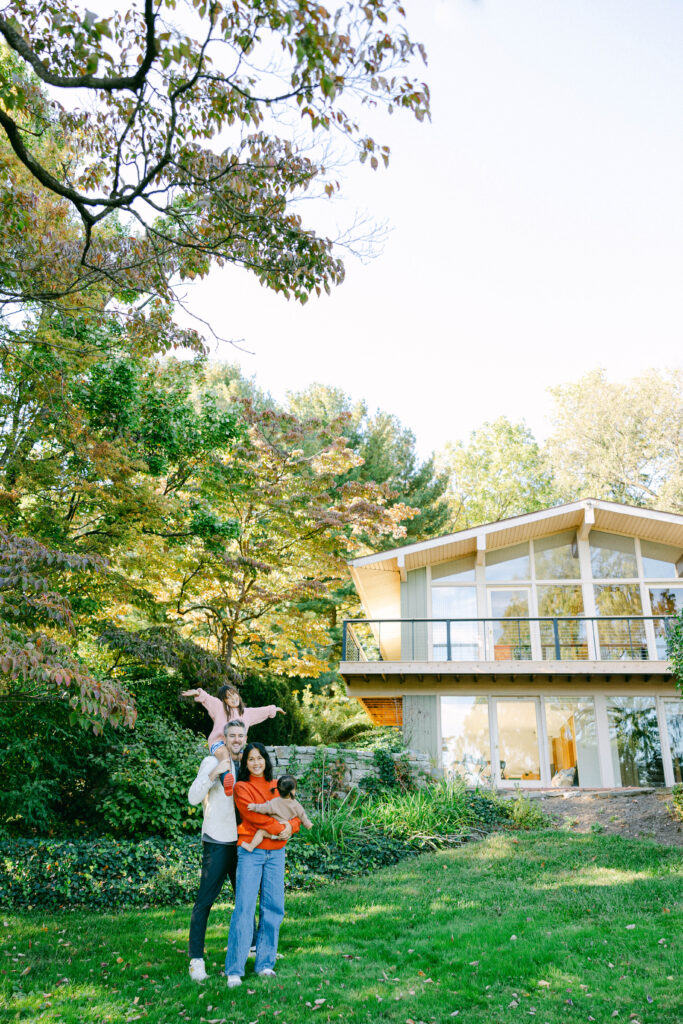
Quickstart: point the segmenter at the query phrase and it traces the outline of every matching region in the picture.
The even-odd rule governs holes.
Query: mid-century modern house
[[[667,661],[666,636],[673,616],[683,608],[683,516],[595,500],[582,500],[354,560],[349,566],[367,618],[345,623],[342,671],[349,695],[358,698],[377,724],[401,726],[410,745],[429,754],[437,770],[473,785],[484,782],[499,786],[575,786],[586,787],[667,786],[683,781],[683,703]]]

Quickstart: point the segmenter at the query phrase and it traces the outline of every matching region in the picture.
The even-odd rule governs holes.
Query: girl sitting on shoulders
[[[267,719],[275,717],[277,713],[286,714],[283,709],[275,705],[270,705],[253,708],[245,708],[238,692],[234,686],[224,685],[218,691],[217,697],[211,695],[201,688],[190,689],[182,692],[183,697],[194,697],[195,702],[202,704],[212,719],[213,727],[207,741],[210,754],[215,754],[219,747],[224,746],[224,729],[229,720],[236,719],[243,721],[247,730],[250,726],[259,724]],[[217,755],[219,761],[225,759]]]

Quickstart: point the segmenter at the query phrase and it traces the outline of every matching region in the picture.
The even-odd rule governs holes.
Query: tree
[[[609,381],[604,370],[596,370],[574,381],[551,390],[555,398],[554,429],[546,445],[559,488],[573,498],[591,497],[675,512],[683,512],[683,373],[679,371],[649,371],[624,383]]]
[[[178,12],[177,0],[137,0],[109,17],[99,17],[71,0],[17,0],[0,14],[0,33],[8,50],[0,60],[0,127],[6,143],[0,156],[6,172],[0,204],[5,206],[17,182],[31,179],[41,204],[48,195],[54,216],[45,220],[45,244],[59,255],[59,274],[48,273],[0,277],[0,299],[6,303],[62,301],[93,289],[135,305],[139,316],[151,295],[167,310],[174,294],[174,282],[206,275],[212,263],[231,263],[251,269],[265,285],[304,302],[312,290],[327,289],[343,277],[343,268],[329,241],[306,228],[290,204],[320,181],[320,192],[335,192],[321,161],[273,131],[278,119],[295,113],[314,138],[332,131],[354,144],[362,161],[388,163],[389,149],[362,133],[357,117],[358,105],[406,108],[421,120],[428,112],[428,89],[401,72],[423,48],[412,42],[403,25],[404,13],[399,0],[352,2],[331,11],[311,0],[187,0]],[[4,227],[11,245],[36,210],[30,196]]]
[[[354,403],[341,389],[315,384],[301,392],[287,394],[288,409],[298,416],[328,423],[343,416],[347,422],[345,429],[349,448],[362,458],[362,462],[349,470],[343,479],[366,481],[385,485],[393,493],[390,502],[402,502],[418,511],[407,524],[403,543],[411,543],[437,536],[446,529],[450,511],[444,497],[447,485],[446,475],[436,472],[433,456],[423,462],[417,457],[415,436],[396,416],[381,410],[370,416],[365,402]]]
[[[198,492],[206,503],[202,529],[186,544],[169,517],[162,532],[146,531],[144,549],[145,580],[172,623],[210,647],[225,663],[242,671],[265,667],[277,675],[315,675],[325,670],[329,639],[325,623],[306,603],[325,596],[346,577],[346,558],[358,548],[361,537],[401,536],[412,510],[401,504],[389,505],[386,488],[351,480],[339,486],[338,478],[360,460],[347,447],[342,420],[323,427],[276,410],[255,408],[247,399],[239,401],[240,419],[248,428],[228,451],[215,453],[217,460],[204,478]]]
[[[530,431],[523,422],[514,425],[505,416],[494,420],[471,432],[468,442],[448,443],[438,458],[438,465],[449,477],[448,497],[451,516],[451,529],[458,530],[534,511],[556,503],[558,499],[551,466]]]
[[[76,630],[68,588],[74,574],[87,577],[90,571],[103,568],[101,562],[87,556],[65,555],[28,539],[0,533],[0,696],[10,700],[56,698],[69,705],[75,718],[90,724],[95,732],[101,732],[105,722],[115,725],[122,722],[132,727],[135,721],[135,706],[130,694],[114,680],[96,676],[71,647]]]

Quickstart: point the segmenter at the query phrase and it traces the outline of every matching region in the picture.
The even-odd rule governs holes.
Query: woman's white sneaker
[[[267,968],[260,971],[256,972],[259,977],[275,977],[276,973],[273,969]]]
[[[205,963],[203,958],[194,958],[190,960],[189,968],[189,972],[191,979],[197,982],[205,981],[208,977],[205,967]]]
[[[227,982],[228,988],[232,988],[240,986],[242,984],[242,980],[241,976],[235,975],[228,975]]]

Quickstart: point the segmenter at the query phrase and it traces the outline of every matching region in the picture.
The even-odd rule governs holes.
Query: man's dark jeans
[[[237,844],[224,845],[215,843],[203,842],[203,851],[201,877],[199,889],[192,912],[189,935],[189,955],[191,959],[203,958],[205,937],[209,913],[213,904],[218,897],[227,877],[229,876],[234,895],[236,883],[237,859]]]

